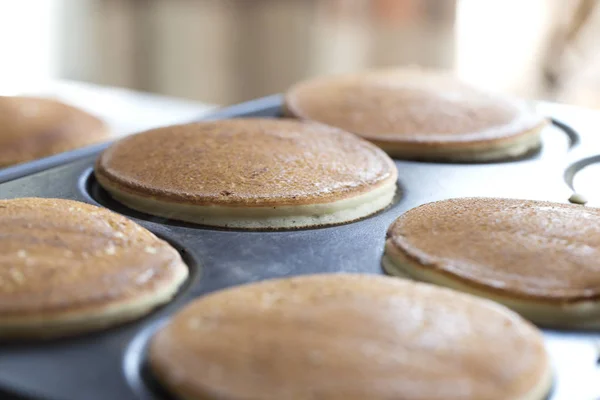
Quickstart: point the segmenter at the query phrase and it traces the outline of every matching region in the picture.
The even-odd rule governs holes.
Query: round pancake
[[[14,97],[0,96],[0,167],[4,167],[41,158],[108,140],[110,136],[107,126],[97,118],[83,111],[54,100],[28,97]]]
[[[145,229],[117,214],[101,208],[79,202],[59,199],[22,198],[10,200],[0,200],[0,339],[44,338],[71,335],[100,329],[140,317],[155,307],[170,300],[187,277],[189,271],[177,251]]]
[[[375,71],[358,74],[318,78],[300,83],[288,90],[285,97],[286,114],[302,119],[316,121],[340,128],[359,135],[378,145],[393,157],[418,160],[473,162],[502,160],[520,157],[540,147],[540,132],[546,121],[531,111],[524,103],[478,90],[447,74],[407,69],[393,70]]]
[[[449,290],[409,281],[369,275],[315,275],[268,281],[226,290],[198,299],[179,312],[152,338],[149,348],[149,362],[154,375],[165,387],[179,398],[187,400],[288,399],[353,399],[454,400],[485,399],[542,400],[551,387],[551,369],[540,332],[532,325],[501,305]]]
[[[377,147],[351,134],[319,124],[305,123],[293,120],[259,119],[236,119],[189,124],[157,129],[123,139],[103,152],[96,164],[95,174],[99,182],[113,197],[131,208],[158,216],[208,225],[252,229],[291,228],[335,224],[352,221],[373,214],[389,205],[395,193],[397,172],[393,161]]]
[[[574,328],[600,327],[600,210],[575,205],[523,200],[483,198],[461,198],[430,203],[410,210],[395,221],[388,230],[384,260],[384,267],[388,273],[423,280],[489,298],[510,307],[532,321],[544,326]]]

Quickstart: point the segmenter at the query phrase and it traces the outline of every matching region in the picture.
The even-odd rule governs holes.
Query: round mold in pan
[[[162,319],[151,324],[140,331],[129,344],[126,349],[124,354],[122,367],[127,382],[138,399],[143,400],[169,400],[174,399],[160,384],[153,376],[147,361],[147,352],[150,341],[155,332],[162,326],[167,323],[167,319]]]
[[[600,177],[600,155],[595,155],[578,160],[567,167],[564,173],[564,179],[566,184],[573,193],[583,197],[589,205],[598,206],[600,205],[600,190],[598,184],[598,180]]]
[[[66,357],[75,365],[80,364],[81,348],[92,345],[97,353],[105,351],[107,346],[112,347],[107,353],[108,357],[117,356],[114,361],[120,375],[122,375],[119,365],[122,359],[123,345],[128,343],[141,331],[147,326],[173,313],[189,300],[192,295],[193,288],[197,286],[202,277],[202,267],[196,256],[187,251],[179,242],[166,235],[153,232],[162,239],[170,243],[180,254],[190,273],[175,295],[170,301],[155,308],[145,315],[137,319],[100,330],[79,335],[68,337],[43,340],[16,341],[0,343],[0,353],[3,347],[19,353],[23,351],[28,352],[33,348],[33,356],[43,360],[48,358],[47,354],[54,354],[62,348],[71,355]],[[0,388],[0,399],[42,399],[40,394],[44,392],[34,388],[25,388],[4,383]],[[55,364],[49,364],[49,360],[41,364],[49,368],[56,369]],[[61,373],[59,368],[57,375]]]
[[[565,123],[554,118],[548,118],[548,125],[541,130],[541,146],[537,147],[518,157],[510,157],[505,159],[488,161],[433,161],[405,160],[398,158],[394,158],[395,161],[411,161],[429,164],[446,164],[469,165],[496,164],[507,164],[539,159],[545,157],[559,157],[565,154],[580,144],[580,136],[572,127]]]
[[[285,231],[293,231],[310,230],[328,228],[334,226],[346,225],[372,218],[385,212],[400,202],[403,196],[403,189],[401,183],[396,182],[396,193],[391,203],[383,209],[377,212],[353,221],[336,224],[310,227],[270,229],[257,229],[231,228],[203,225],[156,216],[135,210],[128,207],[116,200],[99,184],[94,174],[93,168],[89,168],[81,175],[79,186],[87,201],[104,207],[123,215],[158,224],[190,228],[229,231],[260,231],[264,232]]]
[[[166,303],[159,306],[154,309],[148,314],[137,320],[132,321],[130,324],[134,324],[142,321],[146,319],[151,319],[160,318],[165,313],[169,314],[180,307],[182,303],[186,303],[191,295],[192,290],[202,281],[204,271],[201,263],[191,252],[187,251],[185,246],[181,244],[176,240],[165,234],[155,232],[149,229],[154,235],[170,244],[180,255],[188,270],[188,275],[186,279],[181,285],[171,300]]]
[[[165,312],[170,312],[173,304],[175,308],[182,298],[187,298],[193,287],[197,285],[201,278],[202,270],[199,262],[182,246],[175,241],[160,234],[153,232],[156,236],[170,244],[181,256],[188,270],[188,276],[178,289],[175,294],[168,302],[158,305],[145,314],[132,320],[85,333],[62,337],[43,339],[33,339],[13,340],[0,342],[0,349],[5,346],[26,346],[30,344],[50,344],[60,342],[67,342],[73,340],[83,339],[95,336],[107,335],[132,328],[137,324],[143,323],[161,316]]]
[[[569,150],[579,145],[581,141],[580,135],[576,130],[566,123],[562,121],[555,118],[549,118],[550,123],[556,128],[562,130],[567,137],[569,141]]]
[[[125,351],[123,361],[123,372],[129,385],[139,400],[176,400],[156,379],[153,374],[147,360],[147,353],[150,341],[155,333],[168,322],[167,319],[162,319],[148,326],[139,332],[137,336],[131,341]],[[555,377],[550,390],[544,400],[553,400],[557,383]]]
[[[175,296],[168,303],[158,308],[163,308],[184,296],[188,291],[198,284],[198,282],[202,279],[203,269],[201,262],[187,250],[185,246],[181,244],[176,240],[165,234],[155,232],[150,229],[148,229],[159,238],[169,243],[180,255],[188,269],[188,276],[178,290]]]

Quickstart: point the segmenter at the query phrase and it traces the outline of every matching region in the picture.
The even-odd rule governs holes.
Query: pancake
[[[540,132],[546,121],[537,115],[522,102],[482,91],[459,81],[448,74],[406,69],[393,70],[375,71],[359,74],[317,78],[297,84],[288,90],[285,97],[286,114],[302,119],[316,121],[340,128],[364,137],[380,147],[394,157],[413,160],[473,162],[494,161],[521,157],[540,148]]]
[[[574,205],[535,201],[507,199],[463,198],[430,203],[410,210],[395,221],[388,230],[384,260],[384,267],[388,273],[430,282],[482,296],[504,304],[536,323],[548,327],[571,328],[600,328],[600,210]]]
[[[188,271],[178,252],[167,243],[133,222],[117,214],[101,208],[70,200],[30,198],[0,200],[0,339],[46,338],[72,335],[96,330],[141,317],[157,306],[170,300],[187,277]]]
[[[151,340],[149,348],[149,364],[155,377],[178,398],[187,400],[290,399],[332,399],[475,400],[542,400],[549,391],[552,379],[551,369],[541,333],[532,325],[501,305],[449,290],[409,281],[369,275],[314,275],[261,282],[226,290],[197,299],[175,315]]]
[[[41,158],[108,140],[110,136],[108,128],[104,123],[95,117],[83,111],[54,100],[28,97],[12,97],[0,96],[0,168]]]
[[[353,135],[334,128],[291,120],[261,119],[235,119],[189,124],[157,129],[123,139],[104,151],[96,163],[95,173],[97,180],[114,198],[133,209],[158,216],[207,225],[251,229],[293,228],[337,224],[356,220],[377,212],[390,204],[395,193],[397,172],[393,161],[377,147]]]

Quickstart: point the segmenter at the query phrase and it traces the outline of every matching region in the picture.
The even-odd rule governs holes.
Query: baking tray
[[[566,202],[572,192],[573,178],[581,168],[598,160],[595,153],[600,153],[600,142],[596,130],[600,123],[600,116],[574,108],[542,103],[539,110],[555,118],[555,124],[543,130],[543,146],[541,151],[527,158],[512,162],[475,164],[426,163],[397,161],[400,194],[392,206],[380,213],[360,221],[339,226],[292,231],[250,232],[210,228],[150,216],[128,209],[112,200],[93,179],[92,168],[100,148],[82,157],[80,152],[65,153],[59,166],[29,175],[35,168],[19,172],[20,176],[0,185],[0,198],[34,196],[72,199],[105,206],[129,217],[168,241],[181,251],[191,270],[190,279],[174,300],[141,320],[102,332],[74,338],[38,343],[0,344],[0,395],[0,399],[15,395],[36,399],[70,400],[142,399],[147,400],[168,399],[148,373],[145,361],[145,349],[152,332],[170,315],[194,298],[209,292],[231,286],[263,279],[313,273],[342,272],[382,273],[381,260],[386,230],[393,220],[409,209],[427,202],[453,197],[476,196],[492,196],[537,199]],[[550,400],[600,400],[600,332],[576,332],[545,330],[545,336],[557,379]],[[248,116],[280,117],[281,96],[273,96],[222,110],[205,119]]]

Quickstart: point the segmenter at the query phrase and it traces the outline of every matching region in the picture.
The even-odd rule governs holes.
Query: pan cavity
[[[564,178],[567,185],[571,189],[572,193],[569,202],[577,204],[586,204],[594,206],[600,205],[600,185],[597,184],[600,179],[600,155],[597,155],[583,159],[572,164],[567,168],[564,174]]]
[[[93,169],[89,167],[82,175],[79,181],[79,187],[87,201],[103,206],[120,214],[134,218],[158,224],[196,229],[204,229],[226,231],[289,231],[319,229],[335,226],[351,224],[356,222],[375,218],[395,207],[402,200],[403,194],[403,189],[402,184],[398,181],[395,182],[396,191],[392,201],[384,208],[374,213],[352,221],[319,226],[315,226],[286,228],[245,228],[210,226],[168,218],[153,215],[132,209],[128,207],[112,197],[110,193],[103,188],[96,179]]]
[[[580,136],[571,126],[564,122],[556,119],[550,119],[551,124],[547,128],[542,131],[542,146],[537,157],[535,154],[530,158],[544,158],[549,159],[563,156],[577,146],[580,142]]]
[[[158,382],[154,377],[151,371],[147,358],[148,347],[151,339],[155,332],[168,321],[164,319],[155,322],[140,331],[130,343],[125,352],[123,362],[123,371],[128,384],[136,395],[138,399],[145,400],[174,400]]]

